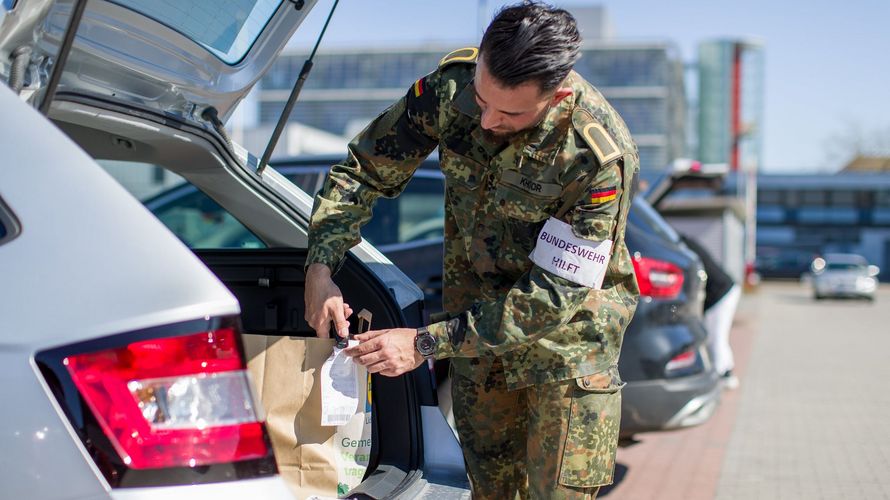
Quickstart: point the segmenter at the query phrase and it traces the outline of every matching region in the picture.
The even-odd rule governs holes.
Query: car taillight
[[[637,253],[632,260],[639,286],[641,295],[656,298],[676,298],[680,294],[684,281],[683,270],[673,263],[641,256]]]
[[[696,363],[697,359],[696,351],[692,348],[675,356],[666,364],[665,369],[666,372],[681,370],[691,367]]]
[[[63,361],[75,385],[105,434],[125,464],[134,469],[195,466],[262,458],[268,453],[265,431],[253,399],[247,372],[238,345],[238,335],[233,328],[226,327],[194,334],[133,342],[123,346],[89,353],[67,355]]]

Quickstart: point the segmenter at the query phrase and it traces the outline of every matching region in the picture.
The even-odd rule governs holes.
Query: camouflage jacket
[[[379,196],[394,197],[401,192],[422,160],[437,147],[446,184],[445,222],[444,307],[451,319],[427,326],[438,341],[436,358],[452,358],[455,371],[476,380],[484,379],[495,356],[500,356],[509,389],[597,374],[617,364],[624,331],[635,310],[639,292],[624,235],[630,202],[630,189],[639,164],[637,149],[623,120],[595,88],[572,71],[566,82],[574,93],[549,110],[540,125],[512,136],[506,144],[495,146],[483,137],[473,83],[476,49],[462,49],[445,56],[437,70],[416,82],[404,97],[381,114],[349,144],[349,156],[342,164],[333,166],[313,208],[309,233],[309,263],[323,263],[336,270],[346,251],[360,240],[360,227],[371,218],[371,207]],[[592,180],[563,218],[577,237],[593,241],[614,240],[601,290],[567,280],[534,264],[529,257],[544,224],[572,194],[580,179]]]

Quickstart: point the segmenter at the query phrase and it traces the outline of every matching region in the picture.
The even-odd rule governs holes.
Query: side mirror
[[[875,277],[879,275],[880,273],[880,269],[878,266],[874,265],[869,265],[868,268],[868,275],[871,277]]]

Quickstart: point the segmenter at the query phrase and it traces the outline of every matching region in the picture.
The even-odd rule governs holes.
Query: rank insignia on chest
[[[607,202],[613,200],[617,198],[617,189],[614,187],[607,187],[609,188],[594,189],[590,194],[590,204],[598,204]]]
[[[425,85],[424,78],[422,78],[417,80],[414,84],[413,88],[415,97],[419,97],[423,94]]]

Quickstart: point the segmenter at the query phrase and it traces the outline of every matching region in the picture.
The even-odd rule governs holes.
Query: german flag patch
[[[421,78],[416,81],[413,86],[414,93],[415,97],[419,97],[423,94],[424,90],[425,83],[424,80],[426,78]]]
[[[598,204],[608,202],[613,200],[617,198],[617,189],[614,187],[610,187],[606,188],[602,188],[593,190],[590,195],[590,204]]]

